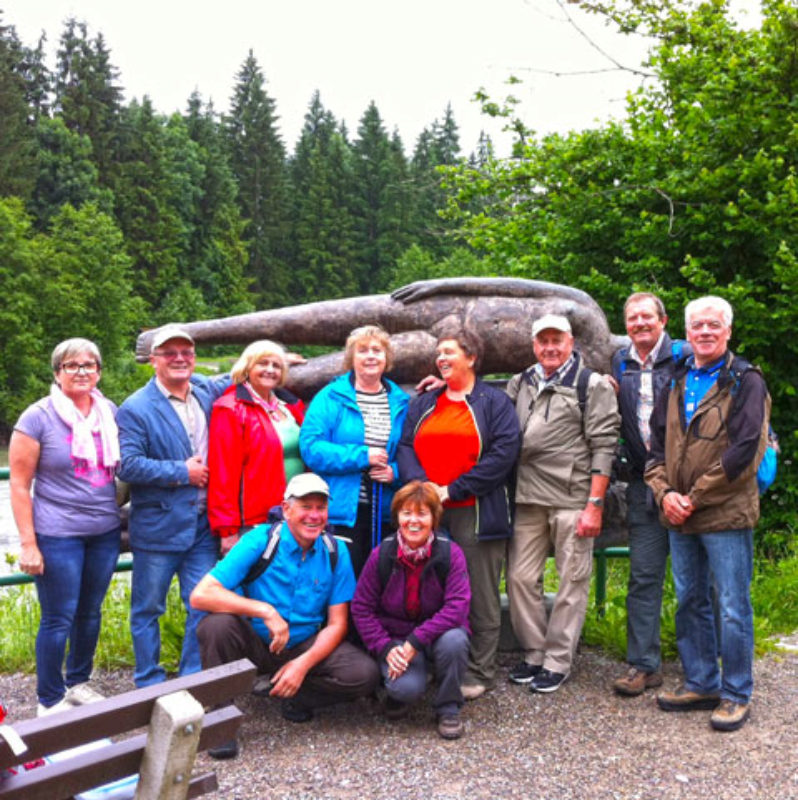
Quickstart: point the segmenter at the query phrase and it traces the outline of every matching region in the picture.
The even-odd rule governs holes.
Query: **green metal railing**
[[[599,614],[603,615],[606,601],[607,564],[608,558],[629,558],[629,547],[609,547],[593,551],[596,562],[595,576],[596,582],[595,601]],[[14,573],[10,575],[0,576],[0,587],[14,585],[18,585],[33,582],[33,578],[23,573]],[[131,571],[132,567],[132,559],[128,556],[120,556],[115,572]],[[11,470],[7,467],[0,467],[0,480],[9,480]]]

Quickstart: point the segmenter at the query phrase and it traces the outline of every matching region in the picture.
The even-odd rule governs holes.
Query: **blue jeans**
[[[56,537],[37,534],[36,539],[44,560],[45,573],[34,577],[41,610],[41,619],[36,641],[37,693],[40,704],[49,707],[63,699],[67,687],[88,681],[92,671],[93,659],[101,627],[101,607],[117,562],[120,546],[120,529],[116,528],[106,533],[98,535]],[[66,680],[63,671],[67,641],[69,641],[69,652],[66,662]]]
[[[159,662],[161,645],[159,621],[165,610],[167,595],[173,576],[178,575],[180,594],[187,613],[179,670],[181,676],[202,670],[196,628],[205,613],[191,608],[189,602],[190,594],[200,579],[215,566],[218,556],[218,546],[208,527],[207,520],[198,520],[197,536],[189,550],[178,552],[143,550],[137,549],[133,551],[134,560],[132,578],[130,621],[135,660],[134,680],[138,688],[166,680],[166,672]]]
[[[627,490],[630,568],[626,602],[627,618],[627,663],[646,672],[655,672],[661,668],[660,624],[663,590],[669,547],[668,531],[660,522],[650,491],[641,478],[630,480]]]
[[[685,675],[685,687],[703,694],[717,694],[738,703],[749,703],[753,687],[753,611],[750,596],[750,587],[753,569],[753,534],[750,529],[697,534],[682,534],[670,530],[672,568],[678,603],[676,618],[677,644]],[[713,578],[717,594],[719,643],[717,637],[711,593]],[[718,652],[722,663],[722,675],[718,663]]]
[[[437,678],[438,686],[434,702],[436,714],[457,714],[464,703],[461,686],[467,663],[469,650],[469,635],[463,627],[447,630],[430,645],[419,651],[401,676],[392,680],[388,676],[388,665],[384,658],[380,660],[380,668],[388,696],[394,700],[404,703],[414,703],[425,693],[427,685],[427,671],[432,670]],[[396,640],[393,644],[402,644],[401,640]]]

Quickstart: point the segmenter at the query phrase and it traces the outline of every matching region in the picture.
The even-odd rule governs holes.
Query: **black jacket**
[[[505,393],[477,380],[473,390],[465,399],[472,412],[481,442],[479,461],[473,468],[459,477],[448,486],[451,500],[460,501],[472,495],[476,497],[477,535],[479,539],[509,538],[512,532],[507,484],[520,450],[520,431],[514,406]],[[424,393],[411,400],[397,451],[397,459],[402,482],[428,479],[414,451],[413,442],[420,424],[433,410],[444,389]]]
[[[629,355],[630,345],[619,349],[613,356],[611,370],[613,376],[619,385],[618,403],[621,416],[621,433],[622,445],[620,449],[621,458],[627,462],[628,477],[642,480],[647,457],[647,451],[639,431],[637,409],[641,378],[639,363]],[[656,361],[653,367],[653,398],[655,406],[663,390],[669,386],[677,361],[674,357],[674,342],[666,332]],[[690,345],[685,342],[679,342],[676,347],[679,363],[693,353]]]

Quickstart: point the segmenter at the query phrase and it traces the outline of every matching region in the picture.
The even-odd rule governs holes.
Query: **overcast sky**
[[[220,111],[227,111],[237,71],[251,48],[266,76],[268,93],[276,101],[282,137],[292,151],[313,91],[319,89],[325,107],[345,121],[352,136],[367,105],[374,99],[389,132],[397,128],[409,153],[419,133],[451,104],[461,133],[461,146],[466,154],[474,149],[481,128],[489,132],[501,153],[510,142],[497,123],[484,117],[471,98],[481,86],[498,100],[511,89],[504,83],[512,73],[525,81],[511,90],[522,101],[522,119],[539,133],[586,128],[595,120],[623,116],[625,93],[640,84],[640,78],[615,69],[569,22],[555,0],[226,0],[214,3],[173,0],[0,0],[4,23],[15,25],[21,40],[32,46],[43,29],[54,54],[64,21],[71,16],[88,23],[91,35],[102,32],[128,99],[148,94],[159,112],[184,111],[188,96],[196,89]],[[571,4],[568,12],[590,38],[622,64],[637,67],[646,51],[645,42],[635,37],[621,37]],[[739,6],[756,7],[756,0],[734,0]]]

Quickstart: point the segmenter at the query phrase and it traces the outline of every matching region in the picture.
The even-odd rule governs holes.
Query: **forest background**
[[[0,19],[0,431],[7,433],[22,408],[48,391],[50,349],[63,338],[82,334],[98,342],[104,355],[104,391],[118,402],[145,380],[147,368],[134,364],[131,346],[140,327],[353,295],[383,292],[415,279],[464,275],[503,275],[550,280],[585,289],[606,309],[613,330],[623,331],[622,301],[633,289],[653,289],[671,310],[671,334],[683,334],[681,310],[688,299],[709,292],[727,297],[735,309],[733,349],[763,367],[774,400],[773,421],[783,448],[779,481],[765,498],[758,542],[759,555],[776,560],[793,551],[798,477],[793,464],[798,423],[794,365],[798,354],[794,309],[798,277],[798,12],[793,2],[763,0],[760,26],[741,29],[723,0],[613,0],[572,4],[630,36],[644,36],[651,46],[622,118],[583,130],[539,136],[527,127],[509,75],[505,98],[476,93],[485,115],[502,119],[513,140],[512,155],[499,158],[486,135],[464,154],[452,109],[442,109],[407,152],[397,132],[388,132],[375,102],[366,107],[354,134],[314,95],[298,139],[290,150],[280,135],[278,106],[251,51],[234,77],[229,112],[219,113],[195,91],[182,113],[161,114],[146,97],[124,102],[110,46],[82,20],[65,22],[54,66],[46,64],[45,45],[21,42],[11,20]]]

